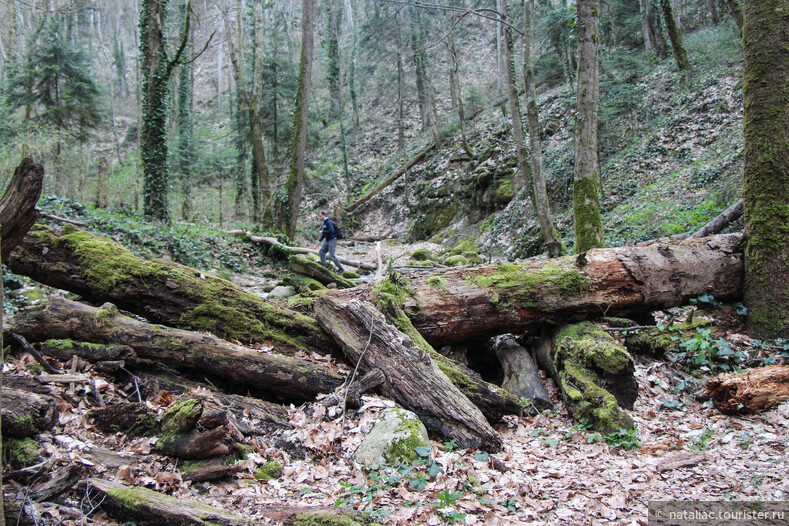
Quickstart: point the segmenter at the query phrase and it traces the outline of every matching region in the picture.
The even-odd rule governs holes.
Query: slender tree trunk
[[[689,70],[689,64],[686,50],[683,43],[681,27],[677,24],[671,0],[661,0],[661,5],[668,32],[672,47],[675,60],[678,69],[683,75],[685,79]]]
[[[747,324],[749,332],[761,338],[789,338],[789,188],[786,183],[789,179],[789,98],[786,91],[789,80],[789,50],[786,39],[789,34],[789,0],[746,0],[743,25],[744,57],[743,86],[744,108],[745,160],[743,190],[746,235],[744,300],[749,310]]]
[[[402,55],[402,41],[399,21],[399,17],[395,14],[395,21],[397,33],[396,50],[397,73],[398,113],[397,127],[398,147],[398,152],[402,153],[405,148],[404,104],[404,71]]]
[[[531,157],[532,175],[536,210],[549,256],[557,257],[563,254],[566,249],[555,226],[548,198],[546,182],[544,178],[542,148],[540,136],[541,130],[536,99],[536,92],[534,80],[534,69],[531,51],[531,44],[533,40],[533,18],[535,5],[534,0],[524,0],[523,68],[524,86],[527,102],[527,116]]]
[[[360,124],[356,84],[356,64],[358,49],[358,24],[355,18],[357,14],[356,4],[355,0],[347,0],[348,21],[352,36],[351,55],[349,62],[348,79],[349,89],[351,100],[354,126],[357,130]]]
[[[651,30],[649,22],[648,10],[652,0],[639,0],[640,14],[641,12],[642,29],[644,40],[645,52],[648,54],[654,50],[654,47]]]
[[[177,125],[178,134],[177,157],[177,169],[182,191],[182,201],[180,214],[182,219],[189,220],[192,214],[191,189],[191,169],[194,153],[192,117],[192,100],[193,80],[191,64],[185,63],[180,66],[178,81],[178,102]],[[185,24],[187,15],[186,4],[182,2],[180,6],[183,24]],[[184,60],[188,62],[192,54],[191,50],[184,52]]]
[[[455,96],[461,135],[461,144],[467,156],[472,156],[472,150],[467,140],[466,125],[462,96],[462,90],[459,75],[459,61],[455,43],[455,34],[454,27],[460,20],[456,15],[449,18],[450,26],[447,37],[447,43],[451,61],[450,74],[450,83],[453,89]]]
[[[340,109],[342,105],[341,75],[340,66],[340,41],[341,9],[339,3],[331,1],[327,3],[327,34],[326,38],[327,58],[327,67],[326,80],[329,90],[330,103],[329,106],[329,117],[333,120],[340,118]]]
[[[743,7],[740,0],[722,0],[725,6],[735,22],[742,36],[742,32],[743,34],[744,18]]]
[[[302,39],[294,121],[289,175],[285,189],[285,201],[283,205],[283,213],[279,219],[281,227],[288,236],[292,238],[295,234],[305,174],[305,166],[307,135],[309,123],[309,110],[313,52],[313,28],[314,0],[302,0]]]
[[[96,199],[95,204],[96,208],[107,208],[107,183],[108,161],[106,156],[102,156],[99,162],[97,181]]]
[[[577,32],[578,51],[577,99],[575,138],[575,166],[573,196],[573,205],[576,252],[581,253],[593,248],[605,246],[599,200],[598,165],[597,147],[598,143],[597,130],[599,99],[599,0],[579,0]]]

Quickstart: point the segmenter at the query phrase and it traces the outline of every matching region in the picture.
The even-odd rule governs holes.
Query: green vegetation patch
[[[548,295],[555,294],[561,297],[579,296],[585,292],[591,280],[570,264],[571,258],[560,258],[545,263],[530,265],[508,264],[500,264],[495,271],[489,274],[475,276],[471,282],[490,290],[488,291],[498,302],[503,295],[516,295],[527,303],[523,306],[534,306],[540,302],[541,298],[533,295],[538,292],[542,295]]]
[[[278,462],[273,460],[268,460],[254,475],[255,478],[261,480],[277,479],[281,477],[283,469],[283,465]]]

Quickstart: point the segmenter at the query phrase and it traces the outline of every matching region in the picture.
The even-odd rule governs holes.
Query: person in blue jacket
[[[328,251],[329,257],[339,269],[341,275],[344,271],[343,267],[337,258],[335,253],[337,242],[337,238],[334,224],[330,218],[326,216],[325,212],[321,211],[318,215],[320,220],[323,222],[320,230],[321,234],[318,244],[322,243],[319,252],[320,259],[323,266],[327,266],[326,255]]]

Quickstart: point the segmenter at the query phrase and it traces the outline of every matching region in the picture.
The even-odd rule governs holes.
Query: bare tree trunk
[[[661,0],[661,5],[673,51],[676,64],[679,71],[685,80],[687,78],[689,70],[689,63],[686,50],[683,41],[681,28],[677,22],[672,5],[671,0]]]
[[[575,168],[573,194],[573,206],[576,252],[581,253],[593,248],[605,246],[600,210],[598,172],[599,168],[597,151],[598,143],[597,133],[599,98],[599,0],[578,0],[578,30],[577,34],[578,52],[577,104],[575,138]]]
[[[725,6],[735,22],[738,28],[741,35],[743,34],[743,23],[744,25],[743,7],[740,0],[722,0]]]
[[[313,28],[314,0],[302,0],[302,40],[296,104],[294,115],[293,137],[289,176],[285,188],[286,197],[283,206],[282,214],[279,220],[280,225],[288,236],[294,237],[297,223],[305,175],[305,164],[307,140],[307,134],[309,123],[309,112],[313,51]]]
[[[653,51],[654,47],[649,21],[648,10],[650,7],[651,0],[639,0],[642,25],[642,30],[644,38],[645,52],[648,54]]]
[[[451,59],[450,76],[450,83],[452,87],[452,91],[455,95],[461,134],[461,143],[465,152],[469,157],[472,156],[472,150],[467,140],[466,125],[462,96],[462,90],[459,75],[459,61],[455,43],[455,35],[454,28],[460,19],[458,16],[452,15],[449,20],[450,26],[447,37],[447,44]]]

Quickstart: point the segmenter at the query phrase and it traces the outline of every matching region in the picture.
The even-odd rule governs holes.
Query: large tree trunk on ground
[[[112,305],[106,305],[99,309],[68,300],[55,298],[45,304],[27,308],[19,312],[11,322],[9,331],[20,334],[33,341],[49,339],[70,339],[100,343],[123,343],[133,348],[140,358],[152,359],[174,368],[210,376],[220,382],[283,399],[296,401],[313,400],[317,394],[333,392],[343,381],[343,376],[326,368],[303,360],[256,351],[231,344],[221,339],[205,334],[153,325],[119,314]]]
[[[329,300],[316,303],[316,313],[318,318],[337,340],[352,363],[359,362],[362,372],[377,368],[385,374],[386,380],[382,388],[383,393],[417,414],[425,425],[445,437],[455,439],[461,447],[498,451],[502,445],[501,437],[490,427],[482,413],[471,403],[435,365],[426,351],[416,346],[411,339],[391,325],[371,303],[352,300],[346,303]]]
[[[29,158],[25,158],[15,170],[13,176],[4,194],[0,200],[0,234],[2,250],[2,262],[6,262],[11,252],[22,240],[38,218],[38,212],[35,207],[42,190],[44,171],[43,166],[35,163]]]
[[[318,250],[299,247],[294,247],[286,246],[279,242],[276,238],[270,237],[266,237],[254,236],[248,233],[250,240],[255,243],[261,245],[265,245],[273,247],[277,247],[296,254],[318,254]],[[343,265],[347,265],[366,270],[376,270],[376,265],[371,264],[339,257],[337,258]],[[391,228],[387,231],[391,234]]]
[[[541,342],[537,355],[541,367],[549,372],[559,387],[568,410],[572,417],[580,423],[589,423],[598,431],[606,433],[616,432],[623,428],[632,429],[634,425],[630,416],[620,410],[619,406],[631,409],[636,398],[638,386],[634,376],[634,363],[627,351],[608,334],[587,322],[552,331]]]
[[[312,278],[327,286],[333,283],[340,288],[351,288],[355,286],[355,283],[333,272],[319,263],[310,260],[306,258],[294,255],[289,258],[289,268],[291,272]]]
[[[559,325],[598,316],[633,316],[664,308],[681,305],[691,298],[707,293],[723,301],[740,299],[742,290],[743,266],[739,235],[729,234],[642,246],[630,246],[591,250],[578,256],[567,256],[546,261],[461,268],[401,276],[402,306],[418,332],[434,347],[508,333],[536,330],[545,325]],[[371,302],[381,282],[375,281],[352,289],[331,291],[317,300],[317,304],[327,301],[347,304],[352,298]]]
[[[517,343],[512,335],[503,335],[496,338],[494,345],[496,355],[504,371],[504,378],[502,382],[502,388],[514,395],[526,400],[538,411],[553,408],[553,404],[547,391],[540,380],[536,364],[527,350]]]
[[[42,283],[73,292],[94,303],[112,302],[121,309],[137,314],[157,323],[193,330],[204,329],[225,339],[236,339],[243,342],[271,342],[275,351],[285,354],[298,350],[328,354],[337,349],[313,318],[270,304],[258,296],[242,291],[226,280],[210,276],[188,267],[164,260],[144,260],[136,257],[114,241],[69,227],[59,231],[37,225],[10,256],[8,264],[13,272],[28,276]]]
[[[706,387],[715,407],[722,412],[731,414],[744,413],[755,413],[769,409],[776,405],[789,399],[789,366],[783,365],[776,365],[739,373],[726,374],[712,379],[708,381]]]

